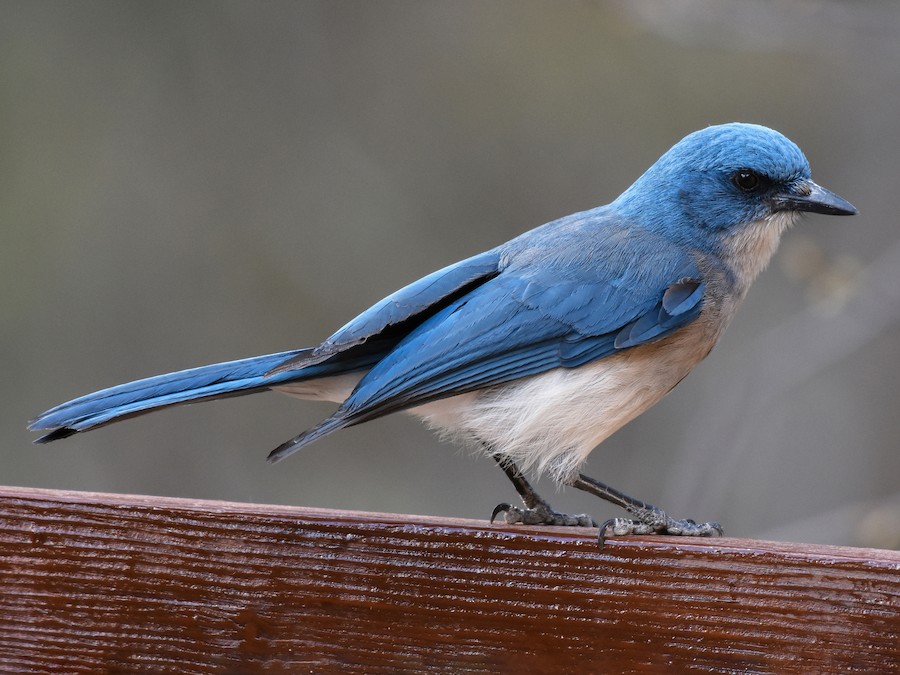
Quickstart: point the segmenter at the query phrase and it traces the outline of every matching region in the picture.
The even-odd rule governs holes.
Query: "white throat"
[[[747,224],[734,233],[724,238],[723,242],[722,255],[736,276],[739,287],[745,292],[760,273],[765,269],[778,246],[782,235],[798,218],[798,213],[790,211],[783,211]]]

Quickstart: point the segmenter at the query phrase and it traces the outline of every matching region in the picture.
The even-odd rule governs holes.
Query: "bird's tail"
[[[100,391],[73,400],[46,411],[30,422],[29,430],[51,430],[34,442],[44,443],[68,437],[76,433],[96,428],[121,419],[142,414],[162,407],[247,394],[270,388],[286,381],[299,379],[297,371],[280,373],[266,377],[266,373],[289,359],[293,359],[312,350],[295,350],[211,365],[139,380]],[[314,366],[308,370],[319,370]]]

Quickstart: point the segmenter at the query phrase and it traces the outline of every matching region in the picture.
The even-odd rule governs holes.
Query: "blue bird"
[[[678,519],[578,472],[593,448],[671,391],[713,349],[755,279],[777,248],[782,233],[804,212],[834,215],[855,215],[853,205],[811,181],[809,163],[797,145],[776,131],[758,125],[733,123],[701,129],[678,142],[612,203],[558,219],[416,281],[372,306],[316,347],[227,362],[141,380],[93,393],[48,410],[30,423],[33,430],[50,430],[35,442],[49,442],[167,406],[273,390],[303,398],[340,403],[332,416],[273,450],[268,459],[278,461],[327,434],[398,411],[411,411],[441,433],[481,447],[498,462],[522,498],[523,507],[499,504],[491,519],[503,512],[508,523],[595,526],[590,516],[559,513],[535,492],[525,476],[547,474],[560,484],[573,486],[623,507],[631,517],[610,519],[600,527],[601,542],[605,534],[656,533],[709,536],[722,533],[721,525]]]

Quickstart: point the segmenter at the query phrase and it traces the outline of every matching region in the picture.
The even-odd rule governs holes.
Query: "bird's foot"
[[[551,508],[548,503],[541,501],[530,507],[524,508],[513,506],[507,503],[498,504],[493,511],[490,519],[492,523],[500,513],[504,513],[505,521],[508,524],[541,525],[570,526],[597,527],[596,522],[589,516],[585,514],[572,515],[558,512]]]
[[[676,520],[671,518],[663,511],[659,509],[653,508],[641,513],[639,519],[613,518],[606,521],[599,527],[598,541],[602,548],[607,535],[637,535],[656,534],[678,536],[724,536],[724,531],[721,525],[716,522],[697,523],[691,519]]]

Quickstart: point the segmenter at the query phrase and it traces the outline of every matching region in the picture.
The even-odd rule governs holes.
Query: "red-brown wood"
[[[729,539],[689,540],[659,537],[612,538],[601,552],[593,532],[574,528],[524,528],[473,521],[174,499],[0,487],[0,672],[134,673],[467,672],[595,672],[700,671],[804,673],[900,672],[900,552]]]

